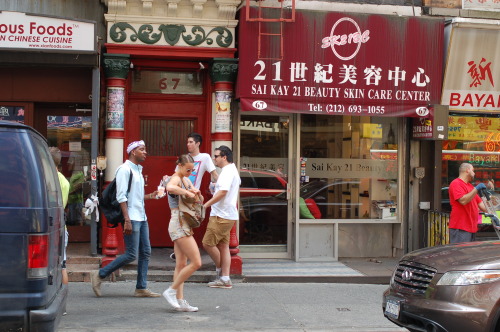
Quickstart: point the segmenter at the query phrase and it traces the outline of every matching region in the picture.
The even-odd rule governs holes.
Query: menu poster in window
[[[24,107],[16,106],[0,106],[0,120],[4,120],[11,121],[19,123],[24,123],[24,118],[25,112]]]
[[[107,129],[115,129],[117,130],[124,129],[124,112],[125,92],[123,88],[111,87],[106,91],[108,92],[107,107],[107,122],[106,120]]]

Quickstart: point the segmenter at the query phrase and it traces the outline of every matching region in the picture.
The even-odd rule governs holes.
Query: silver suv
[[[412,252],[404,256],[400,261],[391,279],[390,287],[384,292],[382,305],[385,317],[398,325],[413,331],[446,331],[450,332],[463,331],[471,332],[500,331],[500,241],[488,241],[486,242],[469,242],[423,249]]]

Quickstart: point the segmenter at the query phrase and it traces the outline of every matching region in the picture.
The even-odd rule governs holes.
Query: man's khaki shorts
[[[210,216],[206,231],[202,241],[204,245],[212,246],[216,246],[221,243],[229,244],[230,232],[236,221],[222,218],[215,216]]]

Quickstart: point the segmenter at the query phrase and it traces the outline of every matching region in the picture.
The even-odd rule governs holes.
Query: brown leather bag
[[[203,206],[203,197],[199,193],[199,197],[191,198],[185,195],[179,195],[179,218],[181,223],[185,223],[191,228],[196,228],[200,226],[205,217],[205,210]],[[185,187],[189,188],[188,186]]]

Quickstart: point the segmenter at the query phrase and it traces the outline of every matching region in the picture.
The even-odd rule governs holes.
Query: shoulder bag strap
[[[129,191],[130,193],[132,179],[133,173],[132,175],[132,171],[130,168],[130,174],[129,179],[127,193],[127,197],[128,195]]]

